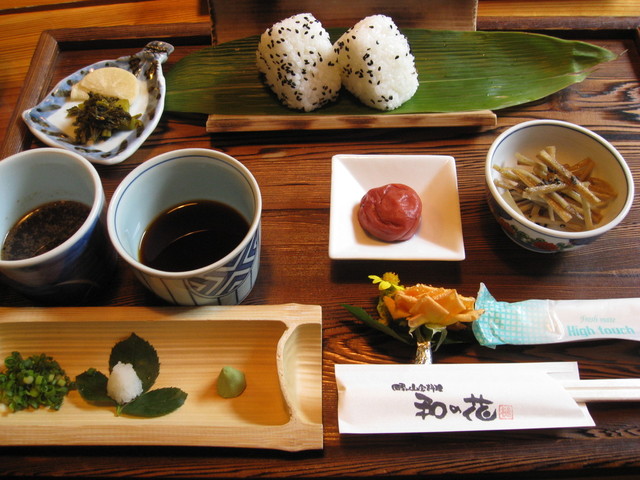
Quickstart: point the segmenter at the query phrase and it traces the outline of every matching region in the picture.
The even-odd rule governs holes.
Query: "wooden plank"
[[[113,407],[94,406],[84,401],[76,391],[70,392],[60,409],[54,413],[45,409],[2,416],[0,423],[0,444],[4,447],[22,445],[178,445],[259,448],[293,451],[322,449],[321,307],[315,305],[289,304],[285,305],[183,308],[179,307],[155,308],[134,307],[38,308],[0,308],[0,358],[6,358],[12,351],[45,353],[55,359],[72,379],[92,367],[108,375],[108,361],[113,345],[134,333],[152,344],[161,360],[160,375],[152,388],[177,387],[187,393],[187,400],[176,412],[154,419],[125,417],[116,418]],[[228,365],[240,369],[246,374],[247,388],[236,400],[225,399],[216,394],[216,381],[221,368]]]
[[[212,22],[216,27],[217,42],[220,43],[260,33],[273,24],[294,14],[310,12],[327,28],[334,27],[350,27],[363,18],[375,14],[389,15],[400,28],[424,28],[462,30],[475,30],[476,26],[477,0],[405,0],[401,2],[390,2],[386,0],[368,0],[364,2],[346,2],[342,0],[325,0],[321,2],[313,0],[283,0],[276,2],[267,2],[259,0],[209,0]]]
[[[481,128],[492,128],[496,126],[497,120],[495,113],[487,110],[481,111],[446,113],[420,114],[374,115],[300,115],[296,116],[286,115],[265,116],[255,115],[221,115],[213,114],[208,116],[206,124],[206,130],[211,133],[222,132],[267,131],[299,129],[300,130],[325,130],[367,128],[413,128],[473,126]]]
[[[24,86],[11,117],[10,122],[5,134],[4,141],[0,150],[0,159],[26,149],[32,139],[32,135],[21,117],[23,111],[36,105],[45,94],[54,74],[55,68],[55,60],[59,52],[58,40],[47,32],[43,32],[36,48],[29,71],[26,77]]]
[[[90,2],[92,0],[11,0],[7,0],[4,5],[0,6],[0,13],[6,14],[11,13],[15,13],[22,10],[49,10],[53,9],[74,7],[81,6]],[[103,3],[119,3],[127,0],[103,0]],[[140,0],[132,0],[135,1],[142,1]]]

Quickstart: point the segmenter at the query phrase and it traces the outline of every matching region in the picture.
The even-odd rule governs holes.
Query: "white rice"
[[[342,85],[366,105],[381,110],[392,110],[400,106],[414,95],[418,87],[418,75],[408,41],[389,16],[381,15],[373,15],[363,19],[344,33],[334,45],[342,77]]]
[[[128,403],[138,397],[143,391],[142,383],[135,371],[132,364],[118,362],[113,368],[107,384],[107,394],[120,405]]]
[[[283,104],[293,109],[307,111],[312,111],[336,99],[341,88],[341,80],[339,71],[335,63],[335,55],[329,35],[320,22],[310,13],[301,13],[276,23],[261,35],[256,56],[258,70],[265,75],[265,81]]]

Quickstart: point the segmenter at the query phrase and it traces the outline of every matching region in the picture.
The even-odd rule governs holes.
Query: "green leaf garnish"
[[[151,344],[134,333],[132,333],[127,339],[117,343],[113,348],[109,360],[109,371],[119,362],[132,364],[136,372],[142,383],[143,391],[148,391],[155,382],[159,374],[160,364],[157,352]]]
[[[407,344],[411,345],[415,344],[415,340],[409,333],[400,333],[396,331],[388,326],[381,323],[373,318],[363,309],[359,307],[346,304],[342,304],[342,306],[358,319],[367,325],[390,336]]]
[[[144,393],[131,402],[120,407],[119,412],[123,414],[140,417],[149,417],[147,418],[162,416],[170,413],[176,410],[183,405],[188,395],[178,388],[172,387],[158,389]]]
[[[115,404],[116,402],[107,395],[107,385],[108,379],[105,375],[93,368],[91,368],[76,377],[76,385],[79,392],[83,399],[88,402],[100,406],[110,406]]]
[[[178,388],[173,387],[161,388],[149,392],[158,376],[160,363],[156,350],[150,343],[133,333],[128,338],[117,343],[112,349],[109,360],[109,370],[112,371],[113,367],[119,362],[132,365],[143,386],[143,393],[127,404],[119,404],[107,394],[108,377],[94,368],[90,368],[76,378],[76,385],[83,399],[90,403],[100,406],[115,406],[117,415],[125,414],[132,416],[152,418],[165,415],[174,411],[184,404],[188,394]]]

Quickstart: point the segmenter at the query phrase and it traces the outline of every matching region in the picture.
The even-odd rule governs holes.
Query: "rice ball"
[[[373,15],[363,19],[344,33],[334,45],[344,87],[366,105],[381,110],[391,110],[396,109],[412,97],[418,89],[418,73],[415,66],[415,59],[411,51],[407,38],[403,35],[390,17],[383,15]]]
[[[339,71],[335,62],[335,55],[329,35],[320,22],[310,13],[301,13],[276,23],[261,35],[256,55],[258,70],[263,73],[267,84],[283,104],[290,108],[307,112],[315,110],[336,99],[341,88],[341,80]]]
[[[133,364],[118,362],[113,368],[107,383],[107,392],[108,396],[115,400],[120,405],[128,403],[132,401],[143,393],[142,383],[134,369]]]

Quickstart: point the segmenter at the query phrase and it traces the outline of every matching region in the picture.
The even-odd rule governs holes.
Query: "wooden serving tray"
[[[180,409],[166,416],[148,419],[116,416],[114,408],[93,406],[84,401],[76,390],[69,393],[59,411],[44,409],[0,414],[0,445],[162,445],[248,447],[296,451],[323,448],[322,401],[322,333],[321,306],[287,304],[285,305],[187,308],[175,307],[0,308],[0,354],[3,359],[16,350],[25,357],[43,352],[57,360],[71,379],[92,367],[108,375],[108,358],[114,344],[135,332],[155,347],[160,359],[160,374],[152,389],[172,386],[180,388],[189,395]],[[227,364],[241,370],[246,374],[247,388],[238,398],[225,399],[216,394],[216,382],[220,369]]]
[[[357,115],[333,115],[311,114],[287,115],[234,115],[212,114],[207,117],[206,128],[208,133],[286,130],[325,130],[367,128],[405,128],[428,127],[477,127],[481,129],[491,129],[497,125],[497,117],[495,113],[489,110],[479,110],[466,112],[402,114],[383,115],[379,114]]]

